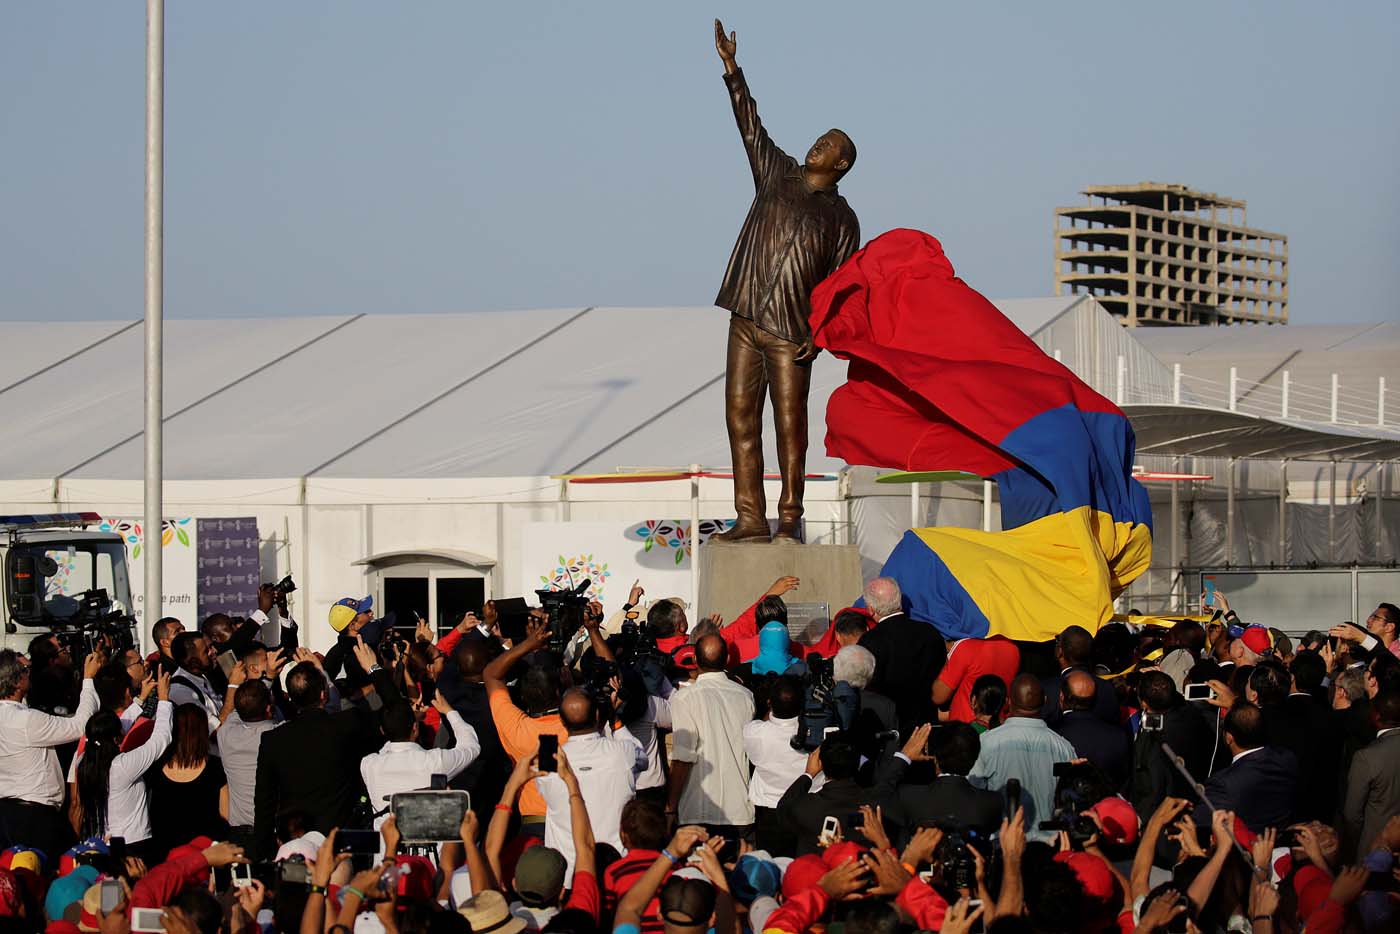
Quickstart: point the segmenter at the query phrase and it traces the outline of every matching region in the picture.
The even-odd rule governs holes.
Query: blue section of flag
[[[1022,464],[992,477],[998,485],[1003,529],[1012,529],[1057,512],[1067,512],[1085,506],[1110,515],[1116,522],[1134,522],[1151,527],[1151,508],[1145,488],[1130,474],[1136,444],[1129,422],[1120,413],[1079,411],[1072,403],[1035,415],[1007,435],[998,446]]]

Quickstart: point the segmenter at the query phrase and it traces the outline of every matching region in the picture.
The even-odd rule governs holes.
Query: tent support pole
[[[691,618],[698,620],[700,611],[698,602],[699,584],[698,527],[700,523],[700,465],[693,463],[690,467],[690,524],[689,528],[690,574],[690,594]]]
[[[1287,479],[1288,459],[1283,459],[1280,463],[1279,518],[1278,543],[1278,566],[1287,568],[1287,519],[1288,477]]]
[[[923,524],[920,515],[920,491],[921,483],[915,482],[910,485],[910,529],[920,528]]]
[[[162,542],[163,524],[163,131],[164,74],[164,0],[147,0],[146,48],[145,225],[145,335],[144,542],[144,623],[140,629],[149,630],[149,624],[163,616]]]
[[[1180,611],[1180,595],[1181,587],[1178,575],[1181,561],[1180,542],[1180,512],[1179,483],[1173,482],[1170,489],[1170,508],[1172,533],[1170,549],[1171,575],[1171,584],[1170,607],[1173,612]],[[1181,469],[1181,457],[1173,457],[1173,471],[1179,473]]]
[[[1336,544],[1335,523],[1336,501],[1337,463],[1334,459],[1329,464],[1328,526],[1328,563],[1335,563],[1337,559],[1336,552]]]
[[[1227,479],[1226,544],[1225,566],[1229,567],[1235,564],[1235,532],[1237,459],[1232,457],[1229,461]]]
[[[1373,563],[1380,565],[1383,560],[1383,521],[1384,485],[1387,471],[1385,462],[1377,462],[1376,467],[1376,481],[1374,485],[1376,498],[1375,507],[1375,553]]]
[[[992,532],[992,481],[983,479],[982,527],[983,531]]]

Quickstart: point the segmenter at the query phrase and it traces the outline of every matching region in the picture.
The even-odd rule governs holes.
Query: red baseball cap
[[[852,841],[843,841],[827,847],[822,853],[821,857],[825,865],[829,868],[836,868],[854,858],[858,858],[866,852],[865,848]]]
[[[400,898],[423,901],[435,899],[434,881],[435,870],[432,863],[426,857],[411,855],[400,855],[395,860],[400,874],[397,883],[397,893]]]
[[[825,875],[829,868],[820,855],[808,854],[795,859],[788,867],[782,878],[782,889],[784,901],[816,886],[821,877]]]
[[[1257,654],[1262,655],[1273,651],[1273,640],[1267,628],[1260,626],[1248,626],[1240,637],[1247,648]]]
[[[1301,867],[1293,877],[1293,883],[1298,901],[1297,911],[1299,919],[1306,922],[1311,915],[1329,896],[1333,880],[1318,867],[1311,865]]]
[[[1132,844],[1137,840],[1139,831],[1138,816],[1129,803],[1121,797],[1115,796],[1103,799],[1090,808],[1089,812],[1097,817],[1106,841],[1116,844]]]

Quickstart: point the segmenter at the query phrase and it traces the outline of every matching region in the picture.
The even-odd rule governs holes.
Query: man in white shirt
[[[481,752],[478,735],[440,694],[434,694],[432,705],[452,727],[455,743],[452,748],[424,749],[418,744],[419,723],[407,703],[393,703],[383,710],[382,725],[387,741],[379,752],[363,757],[360,767],[372,810],[377,813],[389,807],[391,795],[401,792],[430,789],[433,774],[441,774],[450,780],[472,763]],[[380,827],[387,818],[387,812],[375,818],[375,828]]]
[[[208,677],[208,673],[215,661],[215,652],[206,637],[200,632],[181,632],[172,642],[172,657],[178,666],[171,680],[170,698],[173,705],[192,704],[202,707],[208,716],[211,735],[219,728],[223,699],[213,686]]]
[[[798,731],[804,698],[804,685],[799,677],[782,675],[775,684],[770,696],[770,712],[765,719],[749,721],[743,728],[744,749],[754,769],[749,785],[749,798],[754,806],[756,847],[772,853],[792,853],[796,846],[796,836],[791,828],[777,818],[777,805],[783,795],[798,777],[804,774],[809,757],[807,752],[793,748],[792,741]],[[822,777],[818,775],[813,784],[813,792],[821,787]]]
[[[634,794],[638,774],[646,768],[648,760],[641,744],[624,726],[605,736],[600,730],[596,708],[591,696],[583,690],[573,688],[561,699],[559,716],[568,733],[566,743],[568,762],[574,773],[598,842],[611,844],[620,854],[624,849],[620,835],[621,811]],[[570,885],[576,856],[570,817],[569,789],[557,773],[540,773],[535,784],[546,804],[545,845],[563,854],[567,865],[565,885]]]
[[[744,749],[743,727],[754,718],[754,697],[748,689],[729,679],[725,671],[728,649],[722,637],[710,634],[695,644],[698,675],[693,683],[677,692],[671,700],[673,729],[672,771],[668,799],[667,816],[677,816],[681,825],[698,824],[727,838],[746,835],[754,820],[754,808],[749,796],[749,759]],[[695,764],[703,759],[703,767],[695,770]]]
[[[648,695],[643,713],[636,719],[626,724],[627,729],[642,747],[647,764],[636,779],[636,790],[641,791],[651,789],[664,789],[666,782],[665,774],[661,764],[660,747],[658,740],[658,730],[670,730],[672,726],[671,710],[668,697]],[[669,694],[670,681],[664,681]],[[659,804],[662,798],[656,798]]]
[[[106,659],[100,652],[90,653],[84,661],[82,685],[77,709],[73,717],[56,717],[28,707],[24,701],[30,686],[28,660],[12,650],[0,651],[0,788],[5,796],[0,799],[0,850],[13,845],[32,846],[46,853],[55,861],[73,835],[61,811],[64,794],[63,776],[53,747],[76,741],[82,735],[87,722],[100,705],[92,679]]]

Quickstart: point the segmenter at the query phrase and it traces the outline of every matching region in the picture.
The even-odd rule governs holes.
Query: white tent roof
[[[730,462],[723,418],[723,377],[728,313],[713,307],[563,309],[435,315],[370,315],[167,321],[165,332],[165,473],[168,480],[230,480],[273,477],[424,478],[536,476],[696,463],[716,467]],[[0,322],[0,338],[12,351],[0,384],[0,410],[10,443],[0,450],[0,478],[135,480],[142,476],[142,332],[138,322]],[[814,365],[810,406],[812,430],[809,470],[832,473],[844,465],[823,454],[822,429],[826,399],[845,378],[845,363],[823,354]],[[1005,314],[1032,336],[1071,321],[1065,313],[1086,299],[1071,297],[998,301]],[[1131,332],[1131,336],[1188,356],[1220,349],[1215,337],[1237,329],[1216,329],[1193,338],[1188,329]],[[1087,316],[1079,340],[1119,339],[1125,332],[1100,307]],[[1357,328],[1349,339],[1365,348],[1326,352],[1370,353],[1376,335]],[[768,463],[775,463],[771,418],[765,431]],[[1240,354],[1263,352],[1257,339],[1242,341]],[[1272,341],[1278,332],[1316,329],[1277,328],[1261,332]]]

